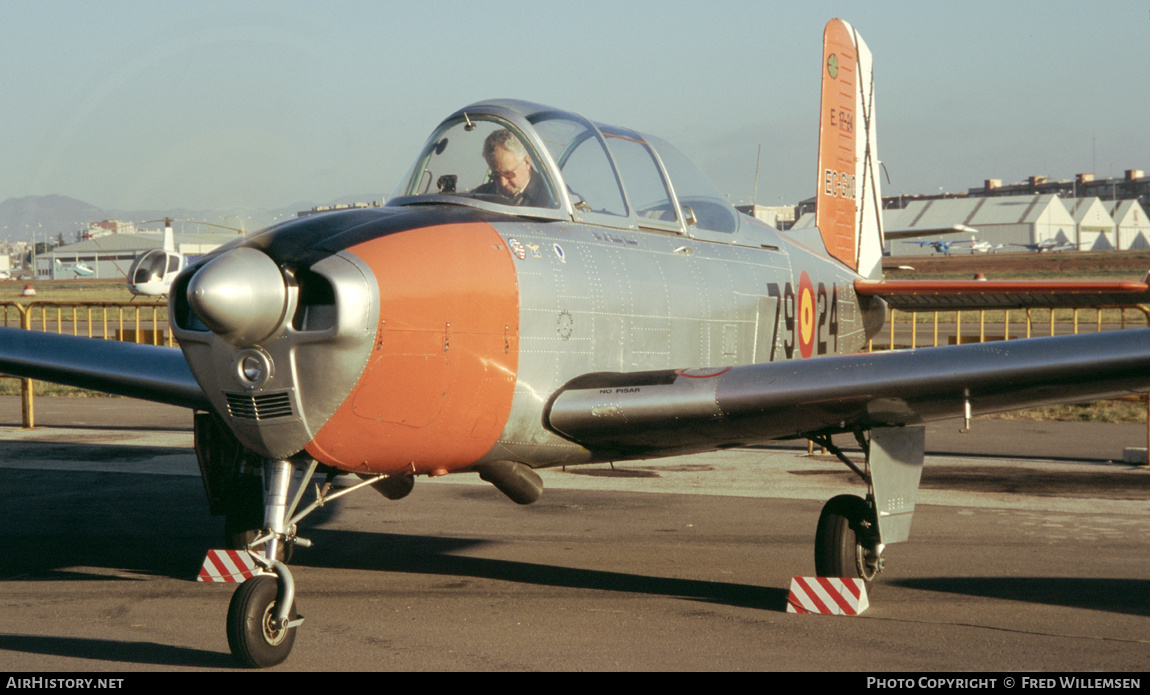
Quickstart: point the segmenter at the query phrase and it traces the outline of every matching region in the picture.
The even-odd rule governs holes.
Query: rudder
[[[878,176],[872,63],[869,49],[851,25],[840,19],[833,19],[825,26],[824,39],[819,138],[819,180],[817,197],[816,223],[829,254],[854,269],[862,276],[873,279],[880,278],[883,243],[881,227],[881,191]]]

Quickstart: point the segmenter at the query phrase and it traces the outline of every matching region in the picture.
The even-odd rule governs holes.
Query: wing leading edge
[[[1150,328],[1113,332],[832,357],[701,370],[587,374],[568,383],[553,396],[543,419],[550,430],[591,450],[598,459],[654,457],[761,443],[772,440],[913,424],[963,415],[968,400],[973,414],[1150,392]]]
[[[212,407],[194,378],[180,349],[56,334],[13,328],[0,328],[0,374],[41,380],[205,411],[211,411]]]

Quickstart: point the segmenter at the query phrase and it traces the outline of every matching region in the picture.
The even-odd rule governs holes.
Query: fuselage
[[[547,430],[541,416],[550,397],[566,382],[583,374],[726,366],[856,352],[866,344],[868,321],[853,292],[854,272],[749,217],[728,240],[698,240],[656,231],[624,230],[553,220],[531,220],[449,205],[348,211],[297,220],[252,237],[242,245],[266,254],[289,278],[286,309],[272,306],[274,328],[265,335],[228,340],[176,309],[176,330],[197,378],[246,446],[262,455],[282,458],[302,449],[326,465],[350,471],[440,475],[492,460],[513,460],[533,467],[594,461],[596,454]],[[266,361],[270,373],[250,381],[243,373],[243,360]],[[323,264],[343,268],[321,280]]]
[[[546,407],[561,387],[581,375],[721,367],[856,352],[883,323],[882,300],[859,301],[854,288],[859,263],[842,233],[832,254],[817,228],[788,235],[737,211],[684,154],[660,138],[590,121],[576,114],[529,102],[501,100],[464,107],[437,126],[384,207],[339,211],[293,220],[223,247],[184,272],[172,287],[173,330],[203,391],[245,449],[274,460],[305,452],[330,467],[357,472],[436,475],[496,463],[538,467],[619,457],[619,452],[594,452],[548,429]]]

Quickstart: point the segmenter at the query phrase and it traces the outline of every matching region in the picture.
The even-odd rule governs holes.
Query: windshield
[[[167,253],[161,250],[152,250],[143,255],[140,260],[132,281],[138,284],[142,284],[163,278],[167,261]]]
[[[697,229],[728,234],[736,232],[739,225],[738,214],[726,198],[714,186],[703,172],[684,154],[665,140],[652,136],[644,136],[658,153],[673,185],[680,205],[688,219],[688,225]]]
[[[528,142],[506,121],[486,116],[465,116],[446,122],[431,138],[414,166],[391,197],[443,195],[458,196],[509,206],[556,209],[560,206],[554,187]]]

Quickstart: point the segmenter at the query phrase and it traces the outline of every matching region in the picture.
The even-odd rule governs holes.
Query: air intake
[[[230,416],[236,418],[260,421],[278,418],[295,417],[290,391],[279,391],[252,395],[245,393],[224,392]]]

